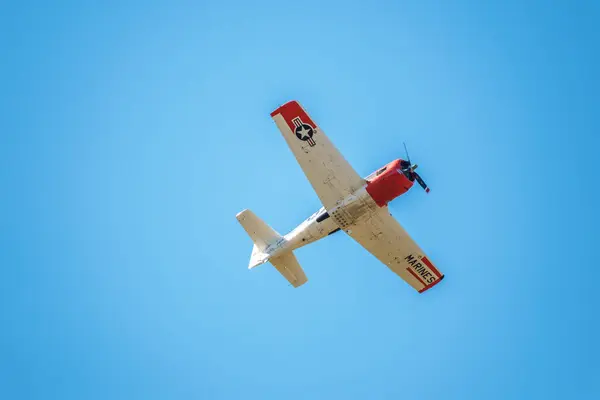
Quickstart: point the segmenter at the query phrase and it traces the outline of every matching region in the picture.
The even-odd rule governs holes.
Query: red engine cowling
[[[402,173],[400,164],[403,160],[399,159],[393,161],[367,177],[368,184],[366,190],[380,208],[388,204],[390,201],[408,191],[412,186],[415,183],[409,179]]]

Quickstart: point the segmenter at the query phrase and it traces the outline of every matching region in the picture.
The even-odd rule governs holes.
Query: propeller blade
[[[403,143],[405,150],[407,158],[407,160],[409,163],[409,165],[413,165],[412,164],[410,161],[410,159],[407,149],[405,142],[403,142]]]
[[[430,190],[426,184],[419,175],[415,171],[414,174],[415,178],[420,185],[426,192],[427,193],[429,193]]]

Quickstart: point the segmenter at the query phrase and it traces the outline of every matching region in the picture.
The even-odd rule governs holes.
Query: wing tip
[[[246,215],[249,210],[247,209],[245,209],[236,214],[236,218],[238,221],[242,219]]]
[[[306,282],[307,284],[308,279],[305,277],[304,279],[300,279],[296,280],[292,283],[290,284],[295,288],[297,288],[304,285]]]
[[[433,282],[433,283],[429,285],[424,287],[423,289],[419,290],[419,293],[422,293],[430,289],[435,286],[445,278],[445,275],[441,275],[441,277],[437,280]]]
[[[272,112],[270,113],[271,117],[273,117],[278,114],[281,114],[284,109],[294,108],[299,107],[297,108],[302,108],[297,100],[291,100],[287,102],[280,106]]]

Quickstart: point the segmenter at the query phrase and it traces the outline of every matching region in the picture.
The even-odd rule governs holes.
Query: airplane
[[[342,230],[421,294],[438,284],[444,277],[388,210],[387,204],[410,189],[416,181],[428,194],[429,188],[416,172],[417,166],[412,164],[407,151],[407,160],[397,159],[376,170],[365,178],[361,178],[324,133],[315,123],[300,103],[294,100],[285,103],[270,114],[321,202],[324,206],[283,237],[248,209],[242,211],[235,216],[254,243],[248,268],[252,269],[269,261],[295,289],[307,282],[307,278],[293,251]]]

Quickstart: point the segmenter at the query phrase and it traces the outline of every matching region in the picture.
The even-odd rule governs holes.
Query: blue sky
[[[600,365],[597,286],[598,210],[597,168],[599,99],[598,2],[394,2],[192,2],[8,2],[0,6],[2,93],[0,97],[0,206],[0,397],[8,399],[332,399],[415,399],[600,398]],[[310,282],[295,290],[269,265],[247,271],[252,243],[234,217],[248,207],[279,231],[285,233],[321,206],[268,114],[290,99],[298,99],[363,176],[403,154],[403,140],[432,190],[429,196],[416,189],[390,204],[391,211],[446,275],[443,283],[420,296],[342,232],[296,252]]]

